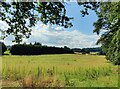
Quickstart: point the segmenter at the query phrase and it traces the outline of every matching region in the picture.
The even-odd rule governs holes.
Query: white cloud
[[[30,38],[25,41],[28,42],[36,42],[34,41],[41,42],[43,44],[53,46],[66,46],[64,45],[71,47],[71,48],[78,47],[94,47],[98,46],[96,44],[96,42],[99,38],[99,36],[95,35],[87,35],[82,33],[77,30],[71,30],[73,31],[65,30],[65,29],[61,27],[57,27],[53,28],[49,25],[39,24],[41,25],[37,24],[37,27],[39,28],[33,29],[32,34]]]
[[[6,31],[8,27],[9,27],[6,22],[0,20],[0,37],[0,41],[4,42],[1,38],[2,38],[2,34],[3,36],[5,29]]]
[[[96,47],[97,45],[95,44],[96,42],[99,38],[99,36],[92,34],[94,35],[88,35],[84,34],[77,30],[73,30],[71,31],[67,30],[62,27],[54,27],[54,28],[50,25],[45,25],[41,23],[37,23],[39,24],[35,24],[37,25],[31,29],[34,29],[32,30],[32,34],[29,39],[23,39],[23,42],[30,43],[30,42],[33,43],[36,41],[37,42],[39,42],[45,45],[54,46],[69,46],[70,48],[81,47],[81,48],[86,47]],[[11,36],[9,37],[4,40],[5,44],[9,45],[10,44],[14,44],[10,41],[14,38]],[[1,22],[0,24],[1,26]]]

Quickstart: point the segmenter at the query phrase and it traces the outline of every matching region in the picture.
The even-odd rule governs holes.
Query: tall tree
[[[102,30],[106,30],[106,32],[102,34],[100,39],[98,40],[97,44],[102,44],[102,48],[103,50],[106,54],[106,58],[115,64],[120,65],[120,1],[118,2],[100,2],[102,3],[98,2],[99,3],[95,2],[91,2],[79,3],[77,4],[82,5],[86,8],[85,9],[81,11],[83,16],[90,14],[88,13],[88,9],[91,9],[95,11],[98,17],[98,19],[94,24],[95,27],[94,32],[96,32],[98,35],[101,31]]]
[[[104,3],[101,3],[100,10],[101,11],[97,13],[99,20],[98,18],[97,22],[94,23],[94,25],[96,29],[93,31],[99,33],[101,29],[104,29],[108,31],[104,33],[98,41],[98,43],[101,43],[103,48],[103,52],[104,50],[106,54],[106,58],[115,64],[116,64],[120,65],[120,2],[108,2]]]

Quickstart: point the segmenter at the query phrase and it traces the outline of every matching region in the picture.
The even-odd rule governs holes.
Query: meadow
[[[105,56],[96,55],[92,55],[72,54],[57,54],[55,55],[48,55],[28,56],[17,56],[9,55],[3,56],[1,60],[2,60],[2,87],[118,87],[118,66],[115,66],[105,59]]]

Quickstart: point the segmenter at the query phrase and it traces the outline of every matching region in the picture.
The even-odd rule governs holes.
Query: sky
[[[67,10],[67,16],[72,17],[74,17],[73,21],[72,19],[73,26],[72,28],[68,28],[66,29],[62,27],[58,26],[52,26],[48,24],[48,25],[43,24],[42,22],[38,22],[35,26],[36,27],[32,27],[32,34],[29,39],[23,39],[23,44],[24,42],[29,43],[34,43],[35,41],[38,42],[42,43],[43,45],[54,46],[60,47],[67,46],[71,48],[80,48],[93,47],[97,47],[100,45],[96,45],[97,40],[101,37],[96,34],[97,33],[93,33],[93,28],[94,30],[93,24],[97,19],[97,18],[96,14],[92,11],[90,11],[90,14],[88,16],[82,17],[80,11],[82,8],[75,3],[76,2],[72,2],[65,5]],[[14,43],[12,42],[13,38],[11,35],[4,40],[4,43],[7,45],[13,45]],[[2,29],[6,29],[7,27],[6,23],[2,21],[0,21],[0,25]]]

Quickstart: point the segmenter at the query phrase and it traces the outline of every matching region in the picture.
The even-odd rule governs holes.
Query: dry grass
[[[104,56],[92,55],[87,55],[71,54],[67,54],[63,55],[49,55],[31,56],[3,56],[2,60],[3,68],[2,67],[3,75],[3,79],[4,85],[2,86],[7,86],[7,83],[5,84],[6,81],[17,81],[19,82],[19,86],[18,84],[15,85],[14,83],[14,86],[31,87],[37,87],[35,86],[42,87],[54,87],[77,86],[81,87],[100,86],[108,86],[112,87],[117,86],[118,80],[118,76],[116,71],[114,70],[117,70],[117,66],[112,65],[109,61],[106,60]],[[93,84],[89,83],[92,82],[93,82]],[[102,81],[102,85],[101,83]]]

